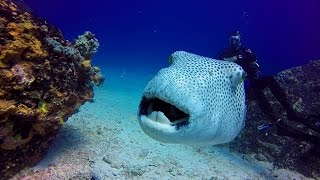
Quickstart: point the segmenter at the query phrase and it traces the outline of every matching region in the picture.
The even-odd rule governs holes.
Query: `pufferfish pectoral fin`
[[[231,84],[233,87],[234,88],[235,88],[244,81],[247,75],[245,71],[241,68],[240,68],[236,70],[230,74],[230,78]]]

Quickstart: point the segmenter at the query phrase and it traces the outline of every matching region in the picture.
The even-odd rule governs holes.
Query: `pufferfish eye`
[[[170,66],[173,62],[173,56],[171,54],[168,59],[169,63]]]

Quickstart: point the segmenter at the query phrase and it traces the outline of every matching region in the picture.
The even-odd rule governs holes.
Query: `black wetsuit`
[[[259,68],[259,67],[257,63],[257,59],[255,53],[253,53],[250,49],[242,47],[241,47],[237,49],[233,48],[229,48],[225,49],[218,55],[217,59],[223,60],[225,58],[230,58],[236,56],[237,56],[237,60],[234,62],[236,63],[242,67],[247,74],[247,77],[252,85],[257,78],[258,80]]]

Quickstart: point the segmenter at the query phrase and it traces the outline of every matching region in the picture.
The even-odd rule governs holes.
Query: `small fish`
[[[275,125],[280,121],[282,120],[280,119],[278,119],[275,123],[271,123],[259,125],[257,128],[259,131],[265,130],[269,129]]]
[[[270,128],[275,124],[271,123],[267,123],[269,124],[263,124],[258,126],[257,129],[260,131],[265,130]]]

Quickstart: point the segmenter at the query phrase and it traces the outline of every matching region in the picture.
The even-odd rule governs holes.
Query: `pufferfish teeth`
[[[147,116],[147,117],[153,121],[157,122],[157,111],[153,111],[152,113]]]
[[[160,111],[158,111],[157,118],[157,122],[164,124],[171,124],[170,120],[166,117],[164,113]]]
[[[169,119],[165,116],[163,112],[159,111],[153,111],[150,115],[146,116],[150,119],[156,122],[158,122],[162,124],[168,124],[170,125],[171,123]]]

